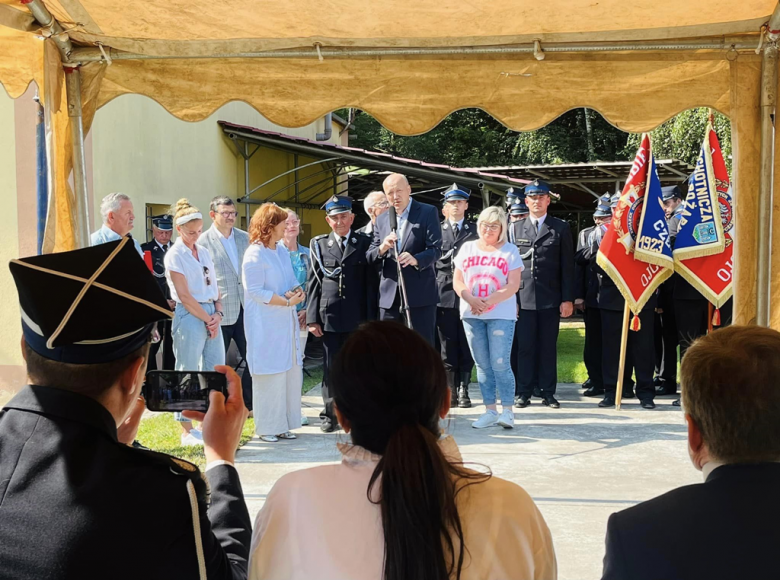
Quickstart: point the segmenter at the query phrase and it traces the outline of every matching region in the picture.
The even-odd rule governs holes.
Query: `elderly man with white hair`
[[[103,221],[102,227],[91,235],[90,245],[94,246],[120,239],[125,236],[132,238],[131,232],[134,224],[134,214],[132,200],[125,194],[116,192],[106,195],[101,202],[100,210]],[[144,255],[139,243],[133,238],[134,245],[141,258]]]
[[[373,237],[373,229],[376,223],[377,218],[383,213],[387,211],[390,205],[383,191],[373,191],[368,194],[364,200],[364,211],[370,217],[370,222],[365,226],[356,230],[359,233],[364,233]]]

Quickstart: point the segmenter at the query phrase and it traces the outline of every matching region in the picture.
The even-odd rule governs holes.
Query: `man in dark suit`
[[[441,256],[442,233],[437,208],[411,199],[411,189],[405,176],[398,174],[390,174],[382,184],[388,200],[396,210],[398,231],[391,231],[389,218],[390,212],[385,212],[377,218],[372,244],[367,254],[368,262],[377,264],[380,270],[379,309],[380,320],[403,320],[401,312],[401,289],[398,277],[398,263],[405,282],[408,312],[412,328],[423,336],[431,345],[435,345],[436,323],[436,306],[439,299],[436,281],[435,263]]]
[[[188,418],[202,421],[207,466],[204,475],[190,462],[131,446],[144,410],[141,388],[155,322],[172,316],[155,280],[138,256],[131,239],[124,238],[90,248],[11,261],[11,272],[17,287],[22,314],[23,350],[30,385],[21,389],[0,412],[0,577],[61,580],[103,578],[134,580],[141,578],[201,578],[235,580],[246,578],[251,526],[234,460],[246,415],[238,376],[229,367],[216,367],[228,377],[228,398],[212,391],[208,413],[188,413]],[[97,274],[95,284],[80,296],[92,274]]]
[[[359,325],[372,317],[376,297],[371,294],[373,269],[368,263],[366,255],[372,239],[366,234],[351,231],[354,218],[351,199],[345,196],[333,196],[323,206],[328,224],[332,230],[331,234],[317,236],[310,241],[311,267],[308,274],[307,289],[308,297],[306,319],[309,331],[315,336],[322,337],[324,350],[322,390],[324,409],[320,414],[321,422],[320,427],[323,432],[331,432],[339,426],[334,411],[330,371],[333,361],[352,331],[356,330]]]
[[[591,397],[604,395],[602,361],[602,339],[601,314],[598,305],[599,280],[596,274],[596,254],[591,248],[595,246],[596,252],[601,238],[599,229],[607,225],[611,219],[612,213],[609,193],[599,198],[599,203],[593,217],[595,225],[584,229],[579,233],[575,262],[576,296],[575,307],[582,310],[585,326],[585,336],[583,360],[587,370],[589,386],[583,395]]]
[[[168,215],[161,215],[152,217],[153,240],[140,245],[142,250],[150,253],[152,262],[153,274],[159,286],[171,309],[175,309],[175,303],[170,296],[170,292],[165,275],[164,257],[171,245],[172,227],[172,217]],[[169,319],[158,324],[158,330],[161,341],[152,344],[149,355],[147,371],[157,370],[157,354],[162,344],[163,351],[162,369],[171,370],[175,369],[175,358],[172,347],[171,324]]]
[[[543,404],[552,408],[561,407],[555,396],[557,384],[557,341],[561,316],[565,318],[572,315],[574,295],[574,253],[572,235],[568,223],[547,214],[547,209],[551,201],[549,184],[537,179],[525,188],[525,201],[530,213],[528,217],[510,225],[514,231],[511,235],[520,252],[525,267],[519,292],[519,308],[518,325],[521,333],[517,337],[518,363],[517,407],[527,407],[534,390],[538,388],[541,392]]]
[[[437,314],[437,326],[441,352],[451,391],[451,406],[466,408],[471,407],[468,389],[474,364],[466,338],[460,314],[460,299],[453,289],[454,259],[462,245],[469,241],[478,239],[477,227],[474,221],[466,219],[465,214],[467,210],[470,192],[454,183],[444,193],[444,203],[447,219],[441,222],[442,236],[442,256],[436,264],[436,277],[439,294]]]
[[[612,515],[607,526],[603,580],[692,580],[775,579],[780,569],[780,497],[777,492],[780,485],[780,332],[754,325],[718,330],[696,341],[688,350],[681,367],[682,394],[688,438],[688,451],[694,467],[702,472],[704,482],[679,488],[656,498]]]

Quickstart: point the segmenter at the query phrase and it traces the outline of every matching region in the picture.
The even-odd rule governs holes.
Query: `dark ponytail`
[[[373,321],[363,326],[350,337],[335,360],[331,373],[335,404],[350,425],[353,443],[382,456],[372,476],[367,492],[368,500],[380,505],[385,543],[384,580],[439,580],[460,579],[465,551],[462,527],[455,499],[458,492],[468,485],[486,480],[490,475],[465,470],[461,464],[449,463],[439,445],[439,415],[448,395],[446,376],[440,356],[420,335],[397,323]],[[378,483],[380,491],[373,493]]]

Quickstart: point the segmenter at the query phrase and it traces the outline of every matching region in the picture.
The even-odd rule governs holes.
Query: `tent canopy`
[[[176,117],[189,121],[201,120],[230,100],[245,100],[273,122],[288,127],[302,126],[335,109],[349,106],[367,111],[396,134],[418,134],[431,129],[453,110],[470,107],[482,108],[514,130],[537,129],[573,107],[591,107],[624,131],[647,131],[687,108],[709,106],[731,117],[737,219],[739,225],[735,247],[735,321],[769,321],[770,264],[780,274],[780,251],[770,252],[773,242],[780,246],[780,227],[771,228],[774,171],[772,115],[775,111],[780,17],[777,0],[658,0],[649,4],[615,0],[474,0],[470,2],[405,0],[317,2],[313,0],[167,0],[163,2],[133,0],[0,0],[0,81],[12,97],[20,96],[33,79],[43,88],[46,111],[50,203],[44,247],[48,251],[71,248],[85,240],[87,193],[83,171],[81,126],[87,131],[96,108],[125,93],[139,93],[156,100]],[[772,310],[773,325],[780,328],[780,306]],[[77,192],[72,194],[67,181],[72,169]],[[780,305],[780,282],[772,289]]]

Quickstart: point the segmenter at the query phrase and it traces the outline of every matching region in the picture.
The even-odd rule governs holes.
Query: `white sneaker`
[[[309,421],[308,417],[303,414],[301,416],[301,425],[303,426],[307,426],[309,425]]]
[[[513,412],[509,409],[504,409],[498,419],[497,424],[502,427],[506,429],[512,429],[514,425],[514,417]]]
[[[196,446],[203,445],[203,441],[197,438],[191,433],[183,433],[181,437],[181,442],[182,446]]]
[[[203,441],[203,437],[202,432],[201,430],[196,428],[192,428],[189,433],[196,439],[201,442]]]
[[[480,429],[496,426],[498,423],[498,413],[492,410],[488,410],[488,411],[477,419],[472,425],[473,428]]]

